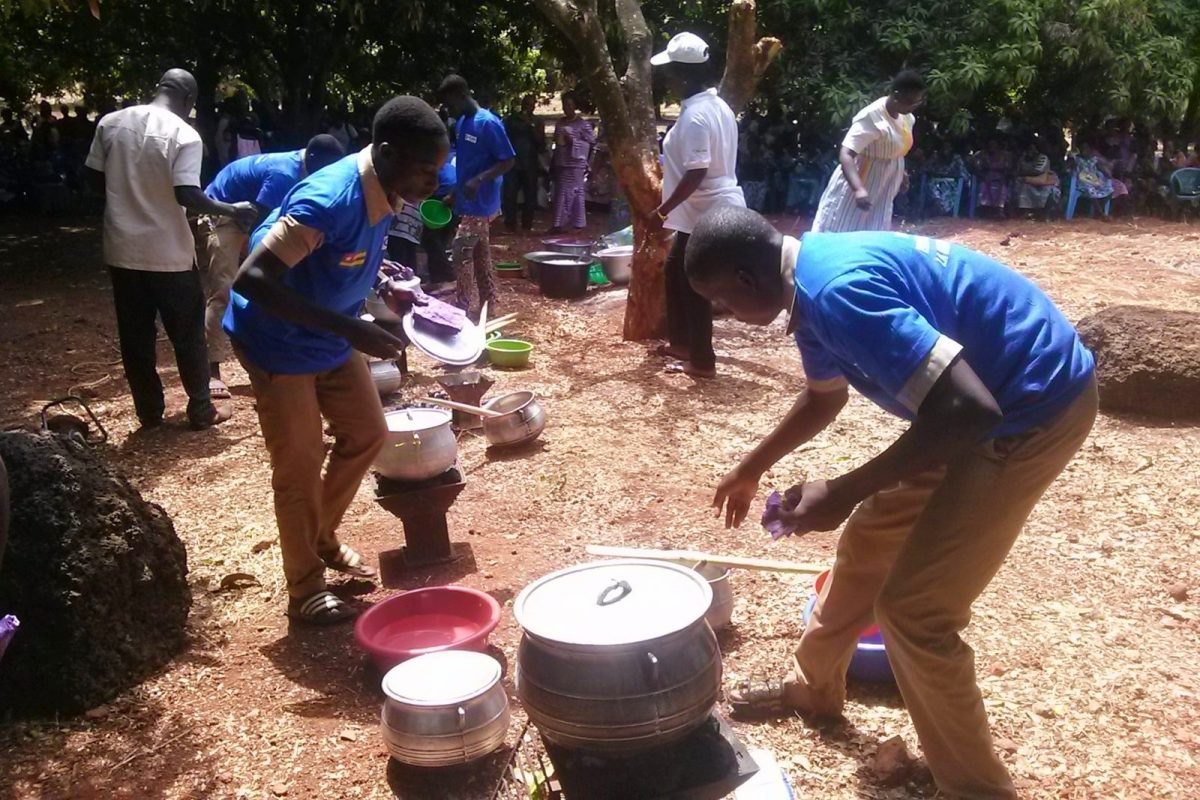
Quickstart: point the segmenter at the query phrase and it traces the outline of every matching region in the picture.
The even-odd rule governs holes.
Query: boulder
[[[1077,327],[1083,340],[1096,356],[1101,409],[1108,411],[1145,415],[1169,420],[1200,421],[1200,314],[1128,305],[1118,305],[1103,310],[1080,321]]]
[[[0,435],[0,456],[8,467],[11,518],[7,548],[0,571],[0,614],[14,613],[22,623],[0,667],[0,709],[24,713],[76,713],[104,703],[165,665],[185,645],[185,625],[191,604],[185,549],[164,510],[143,500],[139,493],[98,455],[75,441],[49,433],[8,432]]]

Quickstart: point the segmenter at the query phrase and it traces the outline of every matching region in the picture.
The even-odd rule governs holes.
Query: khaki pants
[[[937,786],[950,797],[1011,798],[1016,794],[1006,769],[994,753],[987,718],[975,677],[973,651],[958,635],[969,623],[971,606],[998,571],[1036,502],[1076,453],[1092,427],[1097,409],[1097,391],[1093,382],[1069,408],[1045,426],[1021,435],[985,442],[946,467],[932,470],[871,497],[853,514],[838,544],[835,564],[797,650],[786,691],[789,704],[820,713],[839,713],[845,700],[845,675],[860,632],[874,621],[879,624],[896,679]]]
[[[381,404],[364,357],[355,352],[345,364],[324,373],[297,375],[270,374],[255,365],[235,346],[235,353],[250,377],[256,400],[257,413],[272,466],[272,485],[284,572],[291,597],[302,598],[324,589],[325,559],[333,557],[340,547],[336,530],[365,475],[385,441],[387,432]],[[322,478],[325,450],[321,417],[325,417],[335,437],[327,468]]]
[[[231,354],[229,340],[222,327],[223,318],[229,302],[232,284],[240,267],[248,240],[248,234],[229,218],[204,215],[198,219],[196,237],[197,261],[206,299],[205,314],[205,330],[210,362],[223,363],[229,360]]]

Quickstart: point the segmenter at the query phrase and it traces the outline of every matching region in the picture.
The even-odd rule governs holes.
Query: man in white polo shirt
[[[673,37],[664,51],[651,58],[651,64],[662,68],[672,90],[683,101],[680,116],[663,141],[664,171],[661,205],[647,218],[651,230],[663,228],[674,232],[673,244],[665,265],[668,333],[668,344],[659,353],[684,362],[679,369],[695,377],[715,377],[715,356],[712,344],[712,312],[710,303],[691,289],[684,271],[684,254],[693,226],[712,208],[725,205],[745,207],[744,195],[736,179],[738,132],[735,115],[715,89],[707,44],[695,34],[684,32]]]
[[[184,69],[171,69],[162,76],[152,102],[108,114],[99,122],[86,163],[92,183],[105,197],[103,252],[112,280],[122,361],[138,417],[145,428],[160,425],[166,408],[162,385],[156,369],[156,317],[160,318],[175,352],[180,378],[189,398],[187,414],[191,428],[202,429],[223,422],[231,416],[231,403],[214,406],[209,391],[209,365],[204,330],[205,299],[196,269],[194,241],[184,210],[232,218],[249,229],[258,215],[251,202],[228,204],[208,198],[199,187],[203,148],[199,135],[187,122],[199,92],[194,77]]]

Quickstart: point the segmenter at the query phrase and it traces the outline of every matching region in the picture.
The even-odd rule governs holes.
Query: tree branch
[[[782,44],[778,39],[770,37],[754,42],[757,34],[756,0],[735,0],[730,7],[726,67],[719,92],[736,114],[740,112],[754,94],[759,81],[772,61],[782,49]]]

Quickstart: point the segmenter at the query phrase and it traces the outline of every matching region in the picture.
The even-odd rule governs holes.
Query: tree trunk
[[[627,341],[661,336],[665,329],[665,284],[663,266],[670,242],[650,234],[643,222],[660,203],[662,178],[657,142],[655,109],[649,60],[653,42],[638,0],[615,0],[615,10],[628,51],[628,66],[623,79],[618,79],[597,9],[597,0],[533,0],[540,12],[567,37],[579,54],[582,74],[601,115],[617,179],[625,194],[633,217],[634,249],[631,280],[623,334]],[[769,39],[753,44],[756,27],[756,0],[734,0],[730,20],[730,57],[722,90],[728,83],[736,101],[726,100],[738,111],[748,100],[763,72],[780,48],[779,40]]]
[[[755,41],[757,33],[756,0],[735,0],[730,6],[726,65],[719,92],[736,114],[741,112],[753,95],[759,82],[769,65],[782,49],[782,44],[778,39],[770,37]]]

